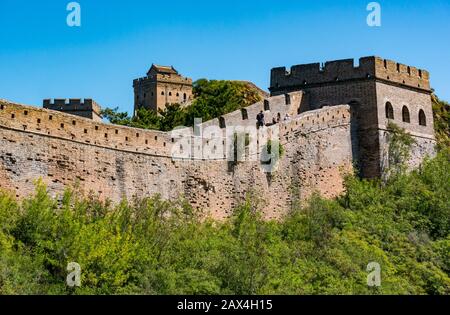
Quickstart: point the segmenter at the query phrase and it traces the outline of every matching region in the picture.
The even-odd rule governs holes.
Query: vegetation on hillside
[[[123,125],[146,129],[155,129],[165,131],[170,131],[179,126],[193,126],[195,118],[201,118],[204,122],[220,116],[248,106],[261,100],[261,92],[255,87],[245,82],[237,81],[211,80],[201,79],[193,83],[194,100],[190,106],[183,107],[179,104],[173,104],[169,105],[163,110],[158,113],[144,108],[139,109],[134,117],[130,117],[127,113],[118,112],[118,109],[112,109],[108,108],[102,111],[102,115],[113,124]]]
[[[435,130],[436,136],[438,143],[439,148],[450,147],[450,106],[447,102],[440,100],[437,96],[433,95],[432,98],[433,102],[432,103],[433,107],[434,119]]]
[[[172,203],[156,198],[124,202],[116,206],[98,201],[94,197],[82,199],[74,192],[67,191],[59,201],[49,197],[44,186],[38,183],[35,195],[20,202],[7,193],[0,193],[0,294],[269,294],[450,294],[450,156],[448,150],[441,152],[437,158],[425,162],[421,168],[411,173],[398,173],[385,183],[363,180],[353,177],[346,178],[346,193],[335,200],[326,200],[315,194],[305,205],[296,207],[280,222],[262,220],[259,213],[260,203],[251,197],[238,208],[230,221],[219,223],[211,220],[201,221],[198,215],[183,201]],[[66,286],[67,265],[71,261],[81,265],[81,287],[73,289]],[[367,287],[367,265],[372,262],[380,263],[382,272],[381,288]]]

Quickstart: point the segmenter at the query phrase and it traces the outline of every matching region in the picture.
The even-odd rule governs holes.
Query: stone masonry
[[[167,104],[172,104],[177,103],[183,105],[188,104],[192,99],[192,79],[180,75],[173,67],[153,65],[152,66],[145,77],[134,80],[133,84],[135,97],[134,104],[135,102],[135,112],[142,107],[156,111],[163,110]]]
[[[429,73],[425,70],[420,69],[377,57],[367,57],[359,59],[359,65],[355,65],[353,59],[342,60],[327,62],[323,65],[319,63],[293,66],[288,72],[285,67],[272,69],[270,90],[272,95],[279,95],[293,91],[302,91],[306,94],[304,100],[299,109],[299,113],[323,107],[344,104],[350,104],[352,111],[353,127],[352,134],[354,149],[354,158],[362,176],[367,177],[379,177],[387,166],[385,162],[386,144],[386,128],[389,120],[403,128],[413,136],[417,144],[412,154],[417,158],[410,161],[412,166],[417,166],[426,154],[432,156],[434,152],[435,141]],[[388,118],[387,112],[388,107],[392,107],[394,115]],[[424,118],[424,122],[419,123],[419,115]]]
[[[271,97],[248,107],[177,132],[190,135],[181,143],[176,134],[112,125],[58,111],[22,105],[0,100],[0,188],[8,190],[18,197],[24,197],[34,192],[34,181],[40,178],[46,183],[51,194],[60,195],[66,187],[77,185],[84,193],[92,192],[103,198],[117,202],[124,198],[129,199],[147,197],[158,194],[165,199],[172,200],[182,197],[188,200],[192,206],[217,219],[227,218],[248,193],[254,193],[261,198],[262,211],[266,219],[278,219],[287,213],[296,202],[305,200],[314,190],[331,199],[343,192],[343,175],[353,171],[354,164],[359,163],[360,170],[365,176],[372,177],[383,172],[389,136],[386,125],[389,118],[405,129],[417,140],[412,154],[411,165],[418,165],[426,155],[433,156],[435,144],[427,72],[399,65],[403,75],[394,73],[398,67],[382,58],[361,58],[359,67],[354,67],[352,61],[334,62],[324,69],[300,66],[288,73],[277,68],[272,71]],[[226,132],[229,128],[238,126],[245,132],[255,126],[255,116],[263,110],[269,123],[275,117],[289,115],[289,119],[267,128],[271,135],[278,131],[280,142],[286,151],[274,173],[265,173],[259,160],[260,150],[255,153],[258,157],[238,163],[230,163],[224,154],[232,144]],[[267,143],[260,130],[249,141],[261,146]],[[298,86],[298,81],[308,80],[305,86]],[[175,159],[175,153],[190,152]],[[309,69],[308,76],[300,69]],[[246,151],[246,158],[252,154]]]

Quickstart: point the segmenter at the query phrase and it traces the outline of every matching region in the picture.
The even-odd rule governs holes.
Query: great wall
[[[227,218],[237,204],[243,201],[247,193],[254,192],[261,200],[262,212],[267,219],[280,218],[289,211],[296,201],[304,200],[315,190],[327,197],[338,196],[343,190],[343,176],[357,165],[363,177],[378,177],[384,172],[389,138],[387,123],[390,119],[411,134],[416,142],[413,146],[410,163],[412,167],[418,166],[425,156],[433,156],[435,143],[428,72],[375,57],[360,58],[358,67],[352,60],[334,61],[321,68],[319,64],[295,66],[288,73],[285,68],[273,68],[270,89],[272,96],[250,106],[196,126],[198,130],[184,129],[189,135],[187,144],[189,148],[180,146],[180,141],[171,133],[118,126],[53,110],[22,105],[4,100],[0,101],[0,187],[13,192],[18,197],[24,197],[34,192],[34,181],[40,177],[47,185],[49,192],[54,195],[61,194],[66,187],[77,185],[86,193],[93,192],[103,198],[117,202],[124,198],[147,197],[159,194],[162,198],[172,200],[184,197],[196,208],[217,219]],[[259,158],[231,165],[224,154],[231,145],[226,129],[233,127],[254,128],[256,115],[261,110],[265,112],[267,121],[271,121],[273,117],[290,115],[290,119],[267,128],[277,132],[285,153],[280,160],[276,172],[268,173],[262,170]],[[263,145],[268,141],[259,132],[251,140]],[[196,153],[180,158],[174,158],[174,152]],[[202,133],[210,126],[217,133],[211,134]],[[47,102],[47,106],[65,106],[61,100],[59,104]],[[80,100],[67,103],[82,106]]]

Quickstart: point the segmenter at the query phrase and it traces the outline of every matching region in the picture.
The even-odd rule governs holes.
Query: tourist
[[[257,115],[256,120],[257,118],[257,128],[259,129],[260,127],[264,127],[265,125],[265,119],[263,111],[259,111],[261,112]]]

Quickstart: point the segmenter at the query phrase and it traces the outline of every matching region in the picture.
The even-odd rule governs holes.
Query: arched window
[[[187,99],[187,94],[185,93],[184,92],[183,97],[184,101],[188,100]]]
[[[163,92],[162,90],[161,95],[165,95],[164,90]]]
[[[386,117],[388,119],[392,119],[393,121],[394,117],[394,112],[392,104],[389,102],[387,102],[385,107]]]
[[[403,106],[402,113],[402,118],[403,122],[410,123],[410,114],[408,108],[405,106]]]
[[[219,124],[220,128],[224,129],[225,127],[226,129],[226,123],[224,118],[222,117],[220,117],[219,120]]]
[[[421,109],[420,108],[419,115],[419,125],[424,126],[426,126],[427,125],[426,120],[426,116],[423,110]]]

